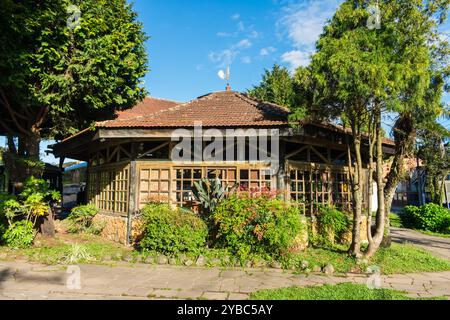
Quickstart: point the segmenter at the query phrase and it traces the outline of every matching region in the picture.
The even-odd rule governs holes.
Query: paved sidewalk
[[[446,238],[428,235],[412,230],[407,229],[395,228],[391,228],[391,232],[392,238],[394,242],[403,243],[409,243],[430,251],[439,256],[450,260],[450,238]]]
[[[328,276],[312,274],[308,276],[295,274],[278,270],[248,270],[236,269],[230,270],[143,265],[127,266],[123,265],[115,266],[85,265],[80,266],[81,272],[81,290],[71,290],[66,287],[67,281],[71,275],[67,273],[65,267],[49,266],[19,262],[0,262],[0,299],[205,299],[234,300],[247,299],[250,293],[262,289],[280,288],[292,286],[305,286],[351,282],[365,284],[368,279],[365,275]],[[450,271],[439,273],[422,273],[402,275],[382,276],[381,282],[383,288],[391,288],[406,291],[414,297],[450,296]]]

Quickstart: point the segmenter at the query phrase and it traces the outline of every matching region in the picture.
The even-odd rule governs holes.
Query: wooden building
[[[53,146],[55,157],[64,157],[88,162],[88,199],[100,209],[103,221],[112,221],[107,237],[124,242],[128,241],[132,232],[132,220],[150,199],[165,199],[178,206],[193,207],[197,206],[192,195],[193,182],[204,178],[218,178],[231,185],[240,184],[242,192],[255,192],[269,190],[280,192],[287,199],[300,202],[308,211],[318,204],[334,204],[348,211],[352,205],[347,164],[347,143],[352,137],[348,130],[329,124],[305,123],[295,130],[288,121],[289,111],[283,107],[253,99],[244,94],[229,90],[205,95],[188,103],[184,103],[148,98],[130,110],[118,113],[115,120],[97,123],[94,130],[85,130]],[[245,157],[227,156],[235,153],[226,148],[227,160],[211,161],[194,157],[181,163],[171,158],[177,143],[173,138],[175,132],[182,132],[188,136],[195,136],[195,125],[200,123],[204,131],[214,129],[217,134],[231,130],[245,136]],[[267,152],[279,160],[278,170],[270,172],[271,165],[266,158],[251,158],[252,150],[256,148],[251,136],[255,133],[268,139]],[[385,140],[384,147],[386,153],[393,153],[393,141]],[[202,143],[202,152],[213,142],[206,139]],[[274,139],[278,140],[276,156],[272,150]],[[256,149],[265,148],[264,144],[259,141]],[[365,192],[366,202],[369,195]]]

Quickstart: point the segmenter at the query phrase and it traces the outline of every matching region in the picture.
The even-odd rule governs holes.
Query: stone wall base
[[[103,214],[97,214],[94,219],[94,223],[97,223],[105,227],[102,230],[101,236],[109,240],[123,244],[127,244],[127,218],[125,217],[112,216]]]

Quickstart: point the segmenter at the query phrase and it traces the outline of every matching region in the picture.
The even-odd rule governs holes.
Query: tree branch
[[[6,96],[4,93],[2,88],[0,88],[0,94],[3,100],[3,103],[6,108],[10,114],[13,121],[17,129],[23,133],[23,134],[27,135],[29,134],[28,131],[23,128],[18,121],[15,115],[18,114],[14,111],[13,111],[7,100]],[[24,120],[27,120],[25,117]]]

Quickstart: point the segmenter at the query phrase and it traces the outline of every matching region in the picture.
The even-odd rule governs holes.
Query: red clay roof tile
[[[137,105],[130,109],[118,112],[117,113],[117,118],[114,120],[118,120],[131,119],[137,117],[142,116],[176,106],[181,103],[178,102],[150,97],[146,97],[143,101],[137,104]]]
[[[178,105],[169,103],[165,104],[159,103],[153,106],[146,107],[142,104],[119,116],[116,120],[106,121],[97,123],[97,128],[131,128],[180,127],[193,127],[196,122],[201,122],[204,127],[245,127],[252,126],[256,127],[265,126],[283,126],[288,125],[288,119],[289,111],[286,109],[277,105],[252,99],[245,95],[234,91],[224,91],[209,94],[198,98],[190,102]],[[137,113],[135,109],[142,113],[138,116],[134,117],[130,116]]]

